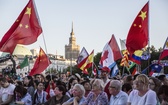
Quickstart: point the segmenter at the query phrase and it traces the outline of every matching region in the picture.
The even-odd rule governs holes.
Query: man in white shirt
[[[109,105],[127,105],[127,101],[128,97],[127,93],[126,93],[121,90],[122,86],[122,83],[118,80],[112,80],[110,83],[109,87],[109,91],[111,95],[110,100],[110,101]]]
[[[2,105],[7,105],[11,103],[12,103],[13,99],[14,92],[15,86],[15,85],[9,83],[6,78],[0,78],[0,83],[1,87],[0,92],[1,90],[1,96],[0,94],[1,98],[0,100],[2,100],[0,103]]]

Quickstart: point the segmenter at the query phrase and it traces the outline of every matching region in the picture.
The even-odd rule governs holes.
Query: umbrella
[[[29,49],[24,46],[25,45],[18,44],[17,45],[14,50],[12,55],[25,55],[23,56],[28,55],[32,55],[32,54]]]

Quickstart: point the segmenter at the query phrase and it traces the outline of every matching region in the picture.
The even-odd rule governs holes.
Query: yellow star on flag
[[[143,26],[139,25],[139,29],[140,28]]]
[[[24,13],[27,14],[29,15],[30,18],[31,12],[31,8],[28,8],[27,6],[27,11]]]
[[[22,26],[22,24],[19,24],[20,29]]]
[[[142,13],[138,16],[142,18],[143,21],[146,17],[146,15],[147,11],[143,12],[143,11],[140,12]]]
[[[29,28],[29,26],[27,25],[25,25],[25,28]]]

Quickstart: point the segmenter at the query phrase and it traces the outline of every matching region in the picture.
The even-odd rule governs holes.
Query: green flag
[[[29,65],[28,58],[26,55],[22,63],[20,65],[19,64],[17,68],[21,68],[20,69],[24,68],[24,67]]]
[[[126,67],[127,71],[129,71],[129,74],[130,72],[133,76],[135,74],[136,70],[136,63],[135,63],[131,61],[129,61],[129,68]]]

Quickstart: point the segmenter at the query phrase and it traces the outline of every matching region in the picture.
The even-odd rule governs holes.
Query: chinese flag
[[[34,66],[30,72],[29,75],[31,76],[37,74],[39,74],[45,70],[51,63],[51,61],[50,61],[45,53],[42,48],[40,48],[39,55],[36,60]]]
[[[127,49],[131,55],[132,54],[133,54],[135,50],[140,50],[145,47],[148,43],[148,12],[149,14],[148,9],[148,3],[149,5],[148,1],[146,4],[141,10],[138,14],[133,23],[132,24],[131,28],[130,28],[126,41],[126,45]]]
[[[33,43],[36,42],[36,41],[38,37],[42,32],[42,29],[37,18],[37,14],[33,3],[33,0],[30,0],[26,6],[20,14],[19,16],[11,27],[6,33],[3,37],[0,43],[0,51],[5,52],[10,52],[8,53],[12,54],[17,44],[19,44],[28,45]]]

